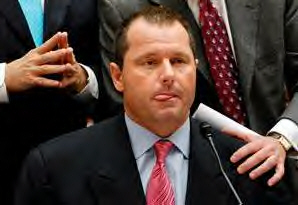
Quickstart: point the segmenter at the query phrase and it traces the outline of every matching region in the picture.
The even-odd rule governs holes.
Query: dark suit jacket
[[[74,99],[73,97],[55,89],[34,89],[21,93],[9,93],[10,104],[0,104],[0,128],[1,132],[0,143],[0,160],[1,168],[0,201],[3,197],[8,196],[7,192],[12,190],[12,181],[16,178],[18,169],[23,159],[32,147],[50,138],[82,127],[86,124],[85,120],[87,109],[86,105]],[[69,43],[74,49],[77,61],[93,68],[96,74],[99,67],[98,31],[97,6],[96,0],[45,0],[44,15],[44,40],[48,39],[58,31],[67,31],[69,35]],[[17,0],[1,0],[0,3],[0,62],[10,62],[19,58],[35,47],[27,24]]]
[[[145,197],[133,152],[130,143],[128,134],[123,115],[121,115],[104,122],[88,128],[62,136],[41,145],[30,153],[25,163],[20,179],[16,194],[16,205],[54,204],[85,205],[93,204],[114,205],[146,205]],[[208,140],[202,137],[200,133],[200,121],[191,120],[191,143],[189,163],[189,168],[186,204],[191,205],[203,204],[232,205],[237,203],[222,174]],[[231,138],[214,133],[214,140],[222,159],[225,170],[246,205],[260,205],[289,204],[290,197],[286,188],[282,182],[274,188],[268,188],[263,180],[253,181],[244,176],[236,174],[235,168],[229,161],[230,154],[242,144]]]
[[[298,31],[298,1],[294,0],[243,0],[239,1],[231,0],[226,0],[229,21],[231,30],[237,63],[240,71],[240,82],[244,100],[248,115],[249,126],[254,130],[262,134],[266,134],[273,126],[277,121],[280,116],[291,119],[298,124],[298,96],[297,92],[298,72],[298,45],[297,41]],[[196,39],[197,57],[199,60],[199,68],[197,88],[197,99],[194,104],[193,111],[197,106],[200,101],[220,111],[221,110],[209,71],[209,66],[204,55],[203,47],[200,30],[185,0],[149,0],[143,1],[131,0],[128,4],[126,0],[99,0],[99,13],[101,20],[100,42],[103,48],[101,52],[105,67],[103,67],[105,86],[110,97],[116,102],[121,102],[120,96],[113,88],[107,67],[114,54],[113,44],[115,37],[115,33],[121,24],[123,20],[136,11],[145,6],[154,4],[167,6],[181,13],[190,24],[193,31],[192,33]],[[288,93],[291,99],[291,103],[287,106],[286,93],[285,84],[287,87]]]

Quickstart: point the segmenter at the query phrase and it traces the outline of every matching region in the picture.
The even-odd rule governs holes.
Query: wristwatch
[[[285,150],[286,151],[290,150],[293,146],[292,145],[287,139],[286,137],[276,132],[271,132],[273,133],[269,133],[267,136],[271,137],[277,140],[278,140],[278,142],[282,145]]]

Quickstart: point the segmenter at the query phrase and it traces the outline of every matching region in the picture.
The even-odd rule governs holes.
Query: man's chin
[[[167,109],[163,109],[156,112],[158,113],[155,113],[155,117],[157,120],[164,121],[174,120],[175,121],[179,121],[183,118],[184,120],[186,116],[182,114],[182,112],[174,108],[165,108]]]

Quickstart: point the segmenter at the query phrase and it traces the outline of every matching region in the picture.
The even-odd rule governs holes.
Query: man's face
[[[150,129],[152,124],[161,123],[160,126],[173,123],[180,127],[189,115],[189,109],[193,101],[195,93],[196,66],[193,53],[190,47],[190,40],[187,32],[181,24],[175,22],[171,25],[158,25],[149,23],[142,18],[139,18],[132,23],[127,33],[128,49],[124,57],[122,72],[117,77],[117,84],[114,77],[114,83],[118,91],[123,92],[124,106],[125,110],[129,117],[143,126]]]

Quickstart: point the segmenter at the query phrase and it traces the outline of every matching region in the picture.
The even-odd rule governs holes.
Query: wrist
[[[84,68],[83,68],[78,64],[77,64],[79,71],[79,79],[77,81],[76,85],[76,89],[77,93],[81,92],[86,86],[88,83],[88,75]]]

